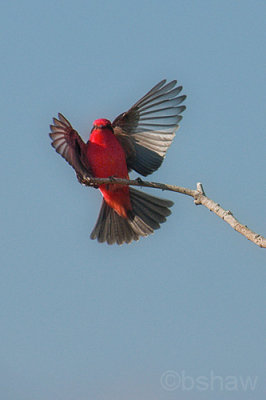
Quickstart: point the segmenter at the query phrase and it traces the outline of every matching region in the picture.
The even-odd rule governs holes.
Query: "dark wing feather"
[[[55,149],[75,170],[77,174],[78,179],[82,182],[82,177],[87,176],[92,176],[92,171],[91,173],[90,167],[86,158],[86,146],[85,144],[79,135],[72,127],[68,120],[61,114],[59,113],[58,118],[53,118],[54,125],[50,125],[51,133],[49,134],[52,140],[52,145]]]
[[[173,140],[176,131],[182,118],[182,113],[186,107],[181,105],[187,96],[183,95],[179,96],[183,86],[176,87],[177,81],[175,80],[168,83],[164,80],[156,85],[144,96],[126,112],[118,116],[113,122],[114,133],[122,145],[126,153],[128,169],[133,169],[145,176],[152,173],[160,167],[167,151]]]

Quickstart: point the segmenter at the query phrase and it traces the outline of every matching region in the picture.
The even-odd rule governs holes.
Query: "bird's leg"
[[[100,188],[99,187],[99,185],[95,183],[91,183],[87,181],[90,181],[91,176],[87,175],[83,175],[79,173],[77,173],[77,178],[79,182],[83,185],[88,186],[88,185],[96,189]]]
[[[106,184],[107,191],[108,190],[115,190],[115,185]],[[114,175],[110,176],[107,178],[111,180],[110,181],[114,182],[117,177]],[[111,185],[111,189],[110,187]]]

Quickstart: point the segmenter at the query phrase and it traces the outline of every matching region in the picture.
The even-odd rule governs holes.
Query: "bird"
[[[89,177],[107,178],[111,177],[129,179],[129,172],[134,170],[143,176],[151,174],[160,167],[179,127],[183,112],[186,108],[183,103],[187,95],[180,95],[183,87],[177,85],[177,80],[168,81],[164,79],[154,86],[127,111],[116,117],[112,123],[108,119],[102,118],[94,120],[89,139],[86,144],[78,133],[61,113],[58,113],[58,118],[53,118],[53,123],[50,127],[51,144],[55,149],[74,169],[80,183],[84,183],[84,178]],[[115,243],[119,245],[138,240],[153,233],[166,219],[171,213],[170,208],[174,205],[172,201],[153,196],[128,186],[115,184],[102,184],[98,186],[103,198],[99,215],[90,237],[101,243],[106,242],[110,245]]]

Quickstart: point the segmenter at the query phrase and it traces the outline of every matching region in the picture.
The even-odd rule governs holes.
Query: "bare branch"
[[[136,186],[147,187],[176,192],[190,196],[194,198],[194,203],[197,205],[203,205],[222,219],[238,232],[257,245],[262,248],[266,248],[266,240],[263,236],[256,233],[251,230],[246,226],[242,224],[235,218],[230,210],[225,210],[217,203],[210,199],[206,196],[201,183],[197,183],[197,189],[195,190],[177,186],[160,183],[144,181],[138,177],[136,180],[130,180],[111,177],[109,178],[81,177],[80,182],[87,186],[98,187],[103,184],[116,184]]]

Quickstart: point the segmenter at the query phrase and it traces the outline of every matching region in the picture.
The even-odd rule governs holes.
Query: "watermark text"
[[[179,372],[172,370],[168,370],[163,372],[161,376],[160,381],[162,388],[168,391],[173,391],[177,390],[186,391],[207,391],[240,392],[250,392],[255,391],[258,381],[258,376],[240,376],[242,375],[235,376],[233,375],[223,376],[215,374],[213,370],[210,371],[208,375],[192,376],[188,374],[185,370]]]

